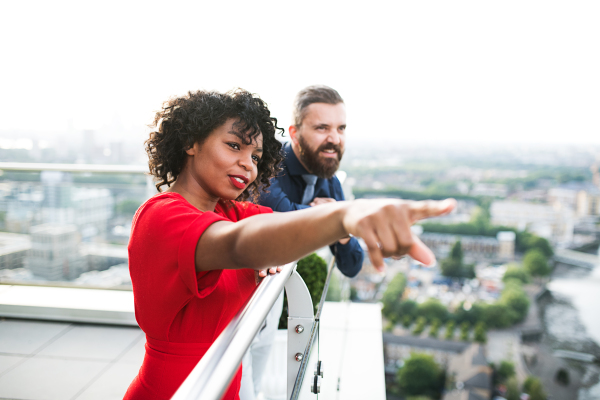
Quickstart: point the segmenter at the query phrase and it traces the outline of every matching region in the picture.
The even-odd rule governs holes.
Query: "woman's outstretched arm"
[[[196,270],[201,271],[220,269],[231,269],[250,268],[259,270],[291,262],[351,234],[362,238],[367,246],[372,265],[382,271],[384,267],[383,257],[410,255],[415,259],[426,264],[431,264],[436,260],[430,250],[411,232],[410,228],[416,221],[445,214],[451,211],[457,203],[452,199],[441,201],[410,201],[391,199],[361,200],[326,204],[299,211],[284,213],[257,215],[234,223],[221,221],[213,224],[201,236],[196,249]]]

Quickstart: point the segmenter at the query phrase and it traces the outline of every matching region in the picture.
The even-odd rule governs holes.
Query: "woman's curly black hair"
[[[283,158],[281,154],[281,144],[275,137],[275,132],[284,133],[283,129],[277,126],[277,119],[272,117],[266,103],[258,97],[242,89],[238,89],[225,93],[210,91],[190,91],[187,95],[171,99],[163,104],[162,110],[156,113],[153,123],[149,126],[154,128],[145,144],[145,149],[148,154],[150,174],[155,177],[157,190],[161,191],[161,186],[172,186],[183,169],[187,156],[186,151],[196,143],[202,144],[211,133],[231,118],[237,119],[235,126],[242,136],[239,138],[246,144],[250,144],[261,132],[263,137],[263,153],[258,165],[258,174],[256,180],[246,188],[236,200],[241,201],[257,197],[260,187],[264,191],[270,184],[269,180],[280,170],[279,165]]]

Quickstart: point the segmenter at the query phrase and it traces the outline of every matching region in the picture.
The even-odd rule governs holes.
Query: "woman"
[[[273,266],[286,264],[350,234],[363,238],[368,247],[373,266],[383,269],[383,257],[409,255],[427,264],[434,262],[433,254],[410,232],[410,227],[416,220],[445,213],[453,208],[453,202],[405,202],[398,200],[376,200],[332,203],[297,212],[272,214],[270,209],[242,201],[268,186],[280,160],[281,144],[274,138],[278,128],[265,103],[248,92],[240,90],[224,94],[199,91],[169,101],[155,117],[156,128],[146,143],[151,173],[158,179],[157,188],[168,187],[166,191],[155,196],[142,205],[134,217],[129,248],[129,261],[134,293],[136,318],[147,337],[145,359],[138,375],[128,389],[124,399],[169,399],[256,287],[255,270],[262,276],[277,271]],[[225,395],[224,399],[238,399],[241,371],[239,369]]]

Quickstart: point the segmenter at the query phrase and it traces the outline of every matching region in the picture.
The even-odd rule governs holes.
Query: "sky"
[[[222,91],[241,87],[261,96],[284,127],[289,126],[292,100],[299,89],[312,84],[326,84],[338,90],[348,106],[348,140],[385,142],[444,143],[600,143],[600,1],[376,1],[362,2],[332,1],[156,2],[148,1],[58,2],[2,2],[0,33],[3,54],[0,69],[0,132],[26,136],[31,131],[73,132],[110,126],[124,126],[114,135],[145,134],[154,112],[170,97],[185,94],[188,90],[211,89]]]

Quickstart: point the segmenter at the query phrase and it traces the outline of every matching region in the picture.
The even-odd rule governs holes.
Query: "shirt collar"
[[[309,173],[300,162],[296,156],[293,150],[290,142],[284,143],[284,151],[286,163],[290,175],[298,175],[309,174]]]

